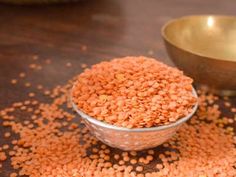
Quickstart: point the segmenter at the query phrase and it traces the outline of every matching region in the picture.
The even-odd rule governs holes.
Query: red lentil
[[[82,67],[83,69],[87,68],[87,64],[82,63],[81,65],[81,69]]]
[[[9,138],[11,135],[11,133],[9,132],[5,132],[4,135],[5,138]]]
[[[25,87],[30,87],[31,85],[31,83],[30,82],[26,82],[25,85]]]
[[[19,75],[19,77],[23,78],[27,75],[23,72],[21,72]]]
[[[81,48],[81,50],[85,52],[86,50],[87,52],[87,46],[86,45],[82,45]]]
[[[51,64],[51,59],[46,59],[45,62],[47,64]]]
[[[17,177],[17,173],[12,173],[11,172],[10,177]]]
[[[109,62],[102,62],[91,67],[91,69],[86,69],[83,73],[79,75],[78,80],[73,88],[73,99],[79,108],[89,115],[99,120],[115,125],[129,128],[142,127],[150,127],[169,123],[174,121],[189,114],[196,100],[192,93],[192,80],[186,76],[185,77],[181,71],[161,63],[154,59],[143,57],[127,57],[119,59],[115,59]]]
[[[17,80],[16,79],[12,79],[11,82],[11,84],[16,84],[17,82]]]
[[[70,113],[64,110],[63,105],[67,104],[66,100],[67,90],[69,91],[71,85],[67,85],[65,90],[64,86],[60,87],[63,91],[58,93],[51,103],[45,103],[35,100],[28,104],[27,100],[22,102],[14,103],[11,109],[5,109],[0,111],[4,126],[10,127],[13,132],[20,136],[16,140],[12,140],[12,147],[0,148],[0,167],[7,158],[6,152],[1,152],[9,150],[9,154],[12,167],[16,169],[17,173],[11,173],[12,177],[22,175],[26,175],[30,177],[39,177],[43,176],[50,177],[93,177],[144,177],[184,177],[188,176],[199,177],[224,177],[236,177],[236,172],[234,167],[236,163],[236,148],[235,150],[236,139],[233,133],[234,127],[231,117],[221,115],[220,108],[216,103],[217,98],[211,94],[207,94],[203,91],[199,89],[199,109],[196,114],[189,123],[180,128],[176,135],[167,142],[163,144],[164,152],[160,153],[159,148],[142,152],[137,152],[133,151],[129,152],[119,151],[114,154],[114,149],[100,143],[92,136],[89,133],[87,128],[78,128],[83,126],[80,122],[75,129],[68,130],[74,120],[74,116]],[[17,115],[13,116],[14,112],[26,112],[28,109],[20,110],[26,104],[28,108],[32,105],[33,110],[29,117],[38,125],[32,128],[33,124],[29,124],[25,125],[23,121],[19,121]],[[219,123],[224,126],[222,128],[218,126]],[[103,96],[102,101],[108,99]],[[123,76],[117,76],[122,80]],[[65,129],[61,130],[63,124]],[[103,158],[99,158],[102,153]],[[226,101],[230,102],[230,98]],[[79,143],[80,139],[83,143]],[[150,160],[152,162],[149,167]],[[67,124],[62,123],[67,121]],[[156,169],[151,168],[156,166]]]
[[[69,62],[67,62],[66,65],[67,67],[71,67],[73,65]]]
[[[32,58],[34,60],[38,60],[39,56],[37,55],[33,55]]]
[[[7,157],[5,152],[0,152],[0,161],[4,161],[8,158]]]

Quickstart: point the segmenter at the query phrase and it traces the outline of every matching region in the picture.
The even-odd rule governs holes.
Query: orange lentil
[[[11,172],[10,177],[17,177],[17,173],[12,173]]]
[[[231,108],[231,112],[236,113],[236,108]]]
[[[93,148],[92,151],[92,152],[97,153],[99,150],[97,148]]]
[[[32,105],[37,105],[39,102],[36,100],[34,100],[30,103],[32,103]]]
[[[107,147],[104,143],[102,146],[101,144],[101,149],[106,149]]]
[[[32,112],[33,110],[33,108],[29,107],[28,109],[27,107],[27,112]]]
[[[124,165],[125,163],[125,161],[121,160],[117,163],[119,163],[119,165]]]
[[[70,126],[71,129],[75,129],[78,128],[78,124],[74,123],[73,122]]]
[[[26,82],[25,85],[25,87],[30,87],[31,85],[31,83],[30,82]]]
[[[137,177],[145,177],[144,174],[137,174]]]
[[[156,168],[160,170],[161,169],[163,168],[163,165],[161,164],[156,164]]]
[[[27,75],[23,72],[21,72],[19,75],[19,77],[23,78]]]
[[[144,57],[125,57],[106,62],[102,62],[91,67],[91,69],[86,69],[78,78],[79,82],[76,82],[72,91],[73,99],[79,108],[89,115],[99,120],[122,127],[132,128],[151,127],[175,121],[189,114],[196,100],[192,93],[192,79],[186,76],[184,76],[182,72],[174,68],[168,66],[153,59]],[[126,115],[130,115],[130,119],[127,120],[126,116],[121,116],[120,108],[130,105],[131,104],[135,104],[134,108],[126,113]],[[150,108],[159,104],[159,97],[165,97],[166,101],[162,102],[162,106],[158,110]],[[137,100],[135,103],[131,102],[129,96],[130,94],[137,95]],[[143,109],[145,106],[150,110],[148,116]],[[151,117],[159,117],[162,121],[158,122]],[[97,107],[96,105],[104,105],[105,102],[110,107],[101,106]],[[146,74],[149,76],[145,78],[139,76],[141,76]],[[147,92],[142,91],[144,86],[146,88]],[[126,88],[130,88],[131,85],[135,89],[124,89]],[[86,92],[87,99],[83,99]],[[144,97],[146,101],[141,103]],[[104,91],[110,94],[103,94]],[[109,84],[112,80],[113,85]],[[92,95],[96,92],[97,96]],[[175,107],[180,108],[176,111]],[[145,116],[145,120],[141,119]],[[102,93],[100,88],[103,88]],[[108,84],[103,85],[104,82]],[[168,107],[170,103],[171,108]],[[168,78],[166,76],[168,72]],[[176,97],[171,97],[173,95]],[[121,101],[121,96],[123,97]],[[105,116],[109,118],[104,118]],[[170,115],[175,115],[174,117]]]
[[[32,92],[27,95],[30,97],[34,97],[35,95],[36,94]]]
[[[86,67],[87,69],[87,64],[83,63],[81,64],[81,68],[85,69]]]
[[[2,147],[2,149],[7,150],[5,149],[9,149],[9,145],[8,144],[4,144]]]
[[[119,154],[115,154],[114,157],[115,160],[117,160],[121,157],[120,156]]]
[[[50,95],[50,91],[49,90],[45,90],[44,93],[44,95]]]
[[[17,140],[12,140],[12,144],[15,145],[17,144]]]
[[[38,60],[39,56],[37,55],[33,55],[32,58],[34,60]]]
[[[6,154],[4,153],[6,152],[0,152],[0,161],[5,161],[7,158]]]
[[[21,106],[20,109],[22,110],[26,110],[28,108],[25,106]]]
[[[31,64],[30,63],[29,68],[34,69],[38,66],[35,64]]]
[[[43,89],[43,86],[41,85],[37,85],[37,89],[39,90]]]
[[[144,157],[141,157],[137,160],[141,163],[143,163],[145,161]]]
[[[127,162],[131,159],[127,156],[124,156],[123,159],[126,163]]]
[[[31,124],[25,125],[23,120],[18,120],[22,117],[17,115],[19,111],[23,113],[20,109],[24,105],[20,103],[13,104],[14,109],[5,109],[0,111],[1,116],[4,118],[3,125],[11,128],[12,132],[18,134],[17,139],[12,141],[12,145],[9,149],[9,153],[12,169],[18,169],[17,175],[24,175],[34,177],[38,177],[42,174],[48,177],[59,176],[73,176],[77,177],[82,176],[86,177],[90,176],[101,177],[105,176],[116,177],[167,177],[180,177],[191,176],[202,177],[219,176],[236,177],[236,172],[234,167],[236,160],[236,152],[235,145],[236,139],[233,133],[234,128],[229,117],[221,115],[220,106],[215,102],[217,99],[214,95],[206,93],[202,90],[198,90],[200,100],[199,109],[188,124],[184,124],[175,135],[168,142],[163,144],[161,154],[159,148],[136,153],[135,151],[125,152],[120,150],[113,152],[114,148],[109,148],[97,140],[89,133],[87,128],[82,128],[83,125],[69,112],[62,107],[67,104],[66,92],[70,90],[71,85],[61,86],[61,91],[58,90],[58,98],[53,98],[51,103],[44,103],[35,100],[37,104],[32,104],[33,100],[27,107],[32,106],[33,110],[29,118],[35,122],[37,126],[29,128]],[[74,121],[79,124],[77,128],[70,130],[66,128]],[[126,75],[119,75],[116,79],[124,83]],[[0,148],[0,160],[3,161],[7,158],[6,154],[1,155],[3,148]],[[101,100],[106,102],[110,99],[109,94],[101,93],[107,97]],[[118,102],[119,106],[123,106],[124,101]],[[63,122],[67,122],[66,127],[62,127]],[[127,163],[124,159],[132,157]],[[165,118],[163,116],[159,123]],[[145,96],[145,94],[140,94],[140,96]],[[141,163],[137,165],[139,159]],[[50,95],[55,93],[51,91]],[[15,110],[17,114],[13,115]],[[160,154],[155,157],[154,154]],[[166,93],[160,92],[161,95]],[[158,88],[157,84],[153,84]],[[81,139],[82,143],[78,143]],[[100,154],[103,158],[99,158]],[[152,162],[149,167],[150,160]],[[143,167],[147,168],[147,172]],[[217,125],[222,125],[222,128]],[[156,169],[151,168],[156,166]],[[231,98],[227,100],[230,102]],[[147,83],[152,85],[153,83]]]
[[[69,62],[67,62],[66,65],[67,67],[71,67],[73,65]]]
[[[231,103],[229,102],[224,102],[224,104],[226,107],[230,107],[231,105]]]
[[[148,150],[148,154],[153,155],[154,155],[155,151],[154,153],[154,150]]]
[[[11,82],[11,84],[16,84],[17,82],[17,80],[16,79],[12,79]]]
[[[12,156],[16,155],[15,154],[15,151],[9,151],[9,155]]]
[[[29,120],[25,120],[23,123],[26,125],[30,124],[30,121]]]
[[[11,135],[11,133],[9,132],[5,132],[4,135],[5,138],[9,138]]]
[[[110,156],[109,155],[105,155],[104,158],[104,160],[108,161],[109,159],[110,161]]]
[[[133,156],[137,156],[137,152],[135,151],[130,151],[130,154]]]
[[[26,102],[25,100],[23,104],[26,105],[28,105],[32,102],[30,100],[26,100]]]
[[[136,164],[137,162],[137,160],[135,159],[131,159],[130,162],[132,164]]]
[[[143,166],[137,166],[136,169],[137,172],[142,172],[143,170]]]
[[[42,66],[41,65],[37,65],[36,68],[38,70],[42,70]]]
[[[110,149],[105,149],[104,153],[107,154],[111,153],[110,152]]]
[[[87,46],[86,45],[82,45],[81,48],[82,51],[87,51]]]
[[[46,59],[45,62],[47,64],[51,64],[51,59]]]
[[[150,163],[150,161],[146,159],[144,159],[142,163],[144,163],[146,165]]]
[[[145,158],[149,161],[152,161],[153,160],[153,156],[149,155]]]

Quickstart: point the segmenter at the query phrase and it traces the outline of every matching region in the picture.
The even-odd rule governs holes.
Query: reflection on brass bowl
[[[196,85],[206,85],[213,91],[222,95],[236,95],[236,17],[230,16],[220,16],[204,15],[202,16],[188,16],[173,20],[164,25],[162,29],[162,34],[168,54],[175,64],[194,80]]]

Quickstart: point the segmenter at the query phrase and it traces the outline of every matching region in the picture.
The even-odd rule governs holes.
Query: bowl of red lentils
[[[164,64],[155,59],[141,56],[139,57],[132,57],[116,58],[110,61],[104,61],[94,65],[79,75],[73,86],[71,94],[72,105],[75,110],[82,118],[85,124],[94,135],[97,138],[109,146],[125,150],[141,150],[155,147],[163,143],[173,136],[181,125],[193,116],[198,106],[197,99],[197,95],[192,85],[193,80],[184,75],[182,71]]]

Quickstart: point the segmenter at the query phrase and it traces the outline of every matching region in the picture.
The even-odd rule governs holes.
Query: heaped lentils
[[[17,101],[10,106],[0,111],[1,125],[1,129],[4,130],[4,143],[0,148],[0,177],[2,171],[6,172],[6,168],[8,161],[13,169],[9,176],[12,177],[24,176],[35,177],[191,177],[236,177],[236,141],[235,130],[236,120],[234,120],[236,109],[233,99],[228,99],[218,101],[218,97],[199,89],[199,108],[195,116],[177,132],[177,134],[161,146],[156,148],[139,152],[133,151],[127,152],[111,148],[103,144],[94,138],[83,125],[83,123],[77,120],[71,111],[71,105],[67,103],[68,96],[70,92],[71,84],[75,81],[69,81],[69,84],[62,86],[56,86],[47,96],[53,100],[46,102],[36,100],[38,94],[33,98],[29,98],[21,102]],[[27,120],[23,121],[21,120],[27,116]],[[230,102],[225,107],[225,102]],[[221,112],[222,108],[226,111]],[[225,115],[227,111],[229,114]]]
[[[87,69],[81,74],[80,74],[72,92],[73,96],[73,100],[82,111],[94,118],[118,126],[131,128],[152,127],[173,122],[187,115],[191,112],[196,100],[192,92],[192,79],[182,74],[182,72],[175,68],[170,67],[154,59],[143,57],[127,57],[115,59],[107,62],[102,62],[91,67],[91,69]]]

